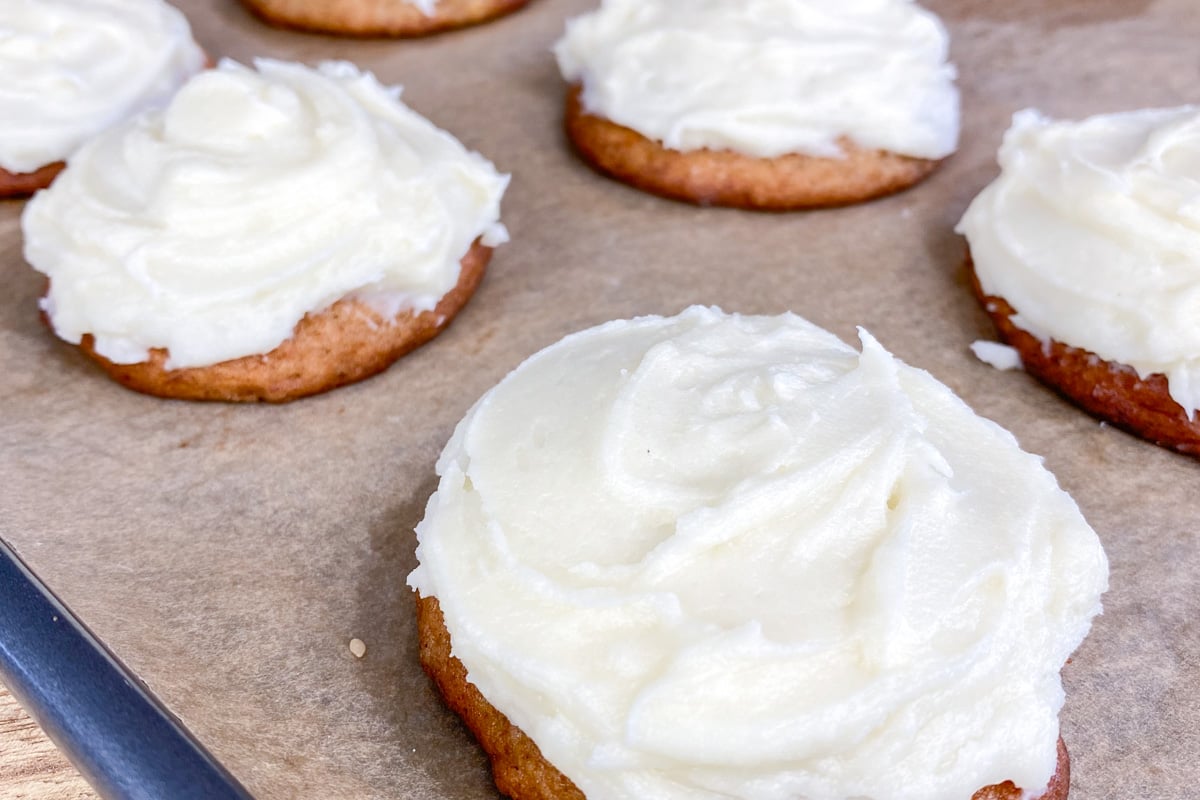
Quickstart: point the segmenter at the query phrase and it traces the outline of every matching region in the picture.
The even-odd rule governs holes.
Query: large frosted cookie
[[[1091,413],[1158,444],[1200,456],[1200,315],[1196,301],[1200,288],[1200,107],[1184,107],[1103,115],[1079,121],[1052,121],[1031,110],[1017,114],[999,153],[1001,175],[972,202],[957,229],[967,237],[976,290],[1003,340],[1019,350],[1026,369]]]
[[[160,0],[3,0],[0,9],[0,197],[28,194],[49,184],[83,142],[113,124],[144,109],[163,105],[180,85],[205,65],[205,55],[193,40],[187,21],[180,12]]]
[[[479,283],[493,246],[507,239],[498,211],[508,177],[399,101],[399,92],[345,62],[327,62],[316,68],[262,59],[253,70],[228,61],[188,82],[165,110],[142,115],[86,144],[52,187],[33,198],[23,216],[27,261],[50,279],[42,310],[59,337],[80,345],[124,385],[153,394],[192,399],[283,401],[336,387],[378,372],[449,323]]]
[[[568,135],[585,161],[602,172],[650,192],[695,203],[778,210],[853,203],[905,189],[925,177],[957,146],[960,109],[953,68],[947,62],[948,36],[938,18],[908,0],[854,0],[833,4],[816,0],[755,0],[741,3],[665,0],[603,0],[599,9],[569,22],[555,55],[570,86],[565,117]]]
[[[693,307],[679,316],[615,322],[568,337],[529,359],[479,400],[459,425],[437,464],[441,481],[417,530],[419,565],[408,581],[417,590],[422,664],[488,750],[499,789],[519,800],[691,800],[698,798],[869,800],[1065,797],[1069,783],[1057,716],[1064,699],[1058,671],[1089,629],[1107,581],[1107,562],[1095,534],[1037,457],[1021,451],[1009,433],[976,415],[931,375],[898,362],[864,331],[861,352],[796,316],[744,317]]]
[[[517,10],[527,4],[530,0],[241,0],[251,11],[272,24],[328,33],[362,36],[420,36],[481,23]]]

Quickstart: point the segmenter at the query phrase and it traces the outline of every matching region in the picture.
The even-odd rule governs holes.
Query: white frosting
[[[203,68],[206,56],[193,41],[187,21],[180,12],[160,0],[3,0],[0,4],[0,167],[15,173],[31,172],[45,165],[66,159],[87,139],[116,122],[146,108],[163,104],[188,77]]]
[[[991,341],[979,340],[971,343],[970,348],[974,355],[981,361],[1001,371],[1017,370],[1023,368],[1023,363],[1018,351],[1014,347]]]
[[[260,59],[257,72],[227,60],[188,83],[165,110],[146,114],[86,144],[51,188],[34,196],[23,216],[27,261],[52,279],[44,306],[58,335],[71,343],[92,332],[99,353],[118,363],[143,361],[149,348],[168,348],[170,368],[204,365],[271,350],[289,337],[300,318],[353,294],[395,314],[400,309],[430,310],[458,281],[461,260],[477,237],[492,246],[508,238],[499,220],[499,203],[508,181],[486,160],[400,102],[400,89],[385,87],[347,62],[327,62],[317,68]]]
[[[758,157],[773,157],[793,152],[832,158],[842,154],[838,140],[844,137],[861,147],[933,159],[944,158],[956,149],[959,126],[959,103],[954,68],[946,63],[949,37],[937,17],[908,0],[604,0],[598,10],[570,21],[555,51],[564,77],[582,83],[584,108],[677,150],[727,149]]]
[[[1088,630],[1107,582],[1107,563],[1097,538],[1039,459],[1020,450],[1010,434],[978,417],[931,375],[898,362],[863,331],[861,354],[798,316],[739,317],[696,306],[677,317],[614,322],[567,338],[526,361],[479,401],[460,424],[437,465],[442,480],[417,531],[419,565],[408,582],[424,596],[438,597],[456,654],[486,698],[535,740],[544,755],[594,800],[835,800],[963,800],[983,786],[1010,779],[1038,793],[1054,771],[1062,691],[1058,671]]]
[[[1013,321],[1031,334],[1091,351],[1106,360],[1133,366],[1143,377],[1156,372],[1167,376],[1171,396],[1190,414],[1200,407],[1200,106],[1101,115],[1078,122],[1054,122],[1029,109],[1016,114],[998,155],[1002,174],[973,201],[956,230],[967,237],[981,286],[988,293],[1003,298],[1018,312]]]

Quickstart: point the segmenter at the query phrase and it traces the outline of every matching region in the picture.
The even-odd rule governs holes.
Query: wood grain
[[[74,768],[16,702],[4,686],[0,684],[0,798],[11,800],[96,800],[97,796]]]

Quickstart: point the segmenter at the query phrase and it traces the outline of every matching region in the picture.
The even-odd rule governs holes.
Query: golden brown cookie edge
[[[969,248],[965,260],[973,292],[991,319],[1000,339],[1018,352],[1027,372],[1092,415],[1153,443],[1192,456],[1200,456],[1200,418],[1190,421],[1186,412],[1170,395],[1165,375],[1153,374],[1143,378],[1130,366],[1104,359],[1092,352],[1054,340],[1046,343],[1016,325],[1010,318],[1018,312],[1003,298],[985,293],[974,268]]]
[[[452,642],[436,597],[423,597],[418,594],[416,598],[419,657],[422,668],[434,683],[448,707],[462,719],[490,758],[495,782],[499,790],[514,800],[586,800],[585,796],[574,784],[543,757],[537,745],[502,713],[488,702],[474,685],[469,682],[465,667],[452,653]],[[1069,755],[1061,736],[1058,741],[1056,770],[1046,789],[1037,800],[1067,800],[1070,781]],[[1021,800],[1023,792],[1010,781],[979,789],[970,800]]]
[[[531,0],[439,0],[434,15],[427,16],[411,4],[394,0],[331,0],[317,5],[310,0],[241,0],[242,4],[257,17],[272,26],[318,33],[359,37],[419,37],[484,23],[518,10]]]
[[[714,205],[761,211],[787,211],[846,205],[874,199],[907,189],[927,177],[942,162],[875,150],[864,150],[843,139],[844,158],[824,158],[792,153],[774,158],[759,158],[725,150],[699,150],[684,152],[673,150],[629,128],[587,112],[582,105],[582,87],[577,84],[568,88],[565,104],[564,125],[569,139],[583,160],[599,172],[650,193],[703,206]]]
[[[461,661],[452,655],[452,644],[437,598],[416,595],[420,663],[423,669],[436,686],[447,706],[460,717],[489,757],[496,786],[501,792],[515,800],[585,800],[583,793],[567,778],[543,757],[537,745],[502,713],[489,703],[468,679],[466,670]]]
[[[492,250],[477,241],[463,258],[458,282],[430,312],[402,312],[392,320],[385,320],[364,302],[347,298],[318,313],[306,316],[297,324],[293,336],[267,354],[248,356],[202,367],[166,369],[167,350],[152,349],[149,361],[133,364],[115,364],[94,351],[93,336],[85,335],[79,346],[84,353],[96,360],[111,378],[127,388],[150,395],[174,399],[280,403],[323,392],[362,380],[385,370],[400,357],[433,338],[452,321],[473,294],[482,279]]]
[[[42,167],[32,172],[24,173],[16,173],[0,168],[0,198],[18,198],[28,196],[40,189],[48,187],[58,175],[66,166],[65,162],[59,161]]]

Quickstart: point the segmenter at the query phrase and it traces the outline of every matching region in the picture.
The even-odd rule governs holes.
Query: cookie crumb
[[[366,653],[366,646],[364,642],[357,638],[352,638],[349,643],[350,652],[357,658],[363,658]]]

